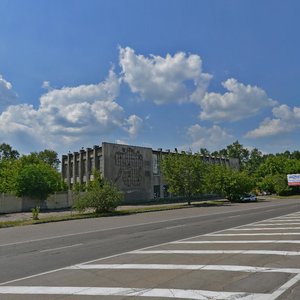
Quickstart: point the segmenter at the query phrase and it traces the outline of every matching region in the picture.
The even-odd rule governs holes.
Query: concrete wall
[[[5,194],[1,194],[0,201],[0,213],[6,213],[21,212],[22,210],[22,199],[11,195]]]
[[[1,194],[0,201],[0,213],[9,213],[20,212],[31,211],[32,208],[39,206],[43,209],[62,209],[71,207],[73,205],[72,194],[69,190],[69,192],[59,193],[49,196],[47,200],[40,202],[35,201],[37,200],[31,199],[26,197],[22,198],[11,195],[5,194]]]
[[[107,143],[102,143],[103,163],[103,176],[115,184],[118,188],[124,192],[125,201],[129,200],[133,202],[144,200],[148,200],[153,198],[153,188],[152,179],[153,175],[152,156],[152,149],[150,148],[141,147],[124,145]]]

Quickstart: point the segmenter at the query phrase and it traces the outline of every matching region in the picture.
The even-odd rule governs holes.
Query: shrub
[[[101,175],[94,173],[94,181],[90,182],[88,186],[87,191],[83,194],[79,192],[76,195],[75,203],[74,208],[80,211],[84,211],[90,208],[94,209],[96,213],[105,212],[109,212],[114,211],[121,202],[123,198],[123,193],[114,185],[107,181],[102,179]]]

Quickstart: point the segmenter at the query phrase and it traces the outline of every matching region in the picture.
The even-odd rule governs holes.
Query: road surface
[[[292,199],[230,205],[221,207],[196,207],[185,209],[140,214],[128,216],[81,220],[2,229],[0,231],[0,299],[69,299],[75,295],[77,299],[103,298],[116,299],[147,297],[146,299],[209,299],[235,299],[300,299],[300,200]]]

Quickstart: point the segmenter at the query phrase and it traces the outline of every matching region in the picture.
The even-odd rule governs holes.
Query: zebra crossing
[[[0,285],[0,299],[68,299],[76,296],[76,299],[106,298],[111,299],[170,299],[258,299],[300,299],[300,211],[291,214],[216,232],[137,250],[93,261],[71,266],[61,269],[9,282]]]

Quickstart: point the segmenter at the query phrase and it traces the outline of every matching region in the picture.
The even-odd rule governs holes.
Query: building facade
[[[79,152],[70,153],[62,156],[62,175],[63,179],[71,190],[75,183],[86,184],[93,179],[93,169],[99,170],[104,178],[114,183],[118,188],[124,192],[125,200],[135,202],[143,200],[149,200],[155,198],[165,198],[169,196],[167,188],[167,184],[164,180],[160,168],[160,164],[162,157],[171,152],[168,150],[162,152],[162,149],[154,150],[151,148],[116,144],[103,142],[101,146],[96,145],[92,148],[81,149]],[[212,157],[202,157],[204,161],[223,164],[236,168],[238,168],[239,164],[237,159]]]

